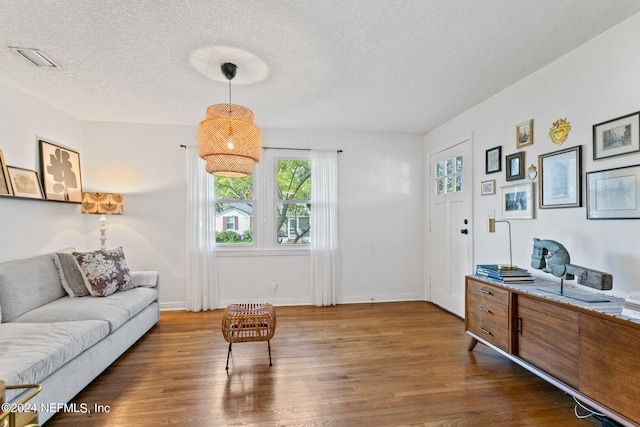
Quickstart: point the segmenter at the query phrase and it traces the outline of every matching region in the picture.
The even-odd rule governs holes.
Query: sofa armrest
[[[157,287],[158,283],[158,271],[129,271],[133,282],[137,287]]]

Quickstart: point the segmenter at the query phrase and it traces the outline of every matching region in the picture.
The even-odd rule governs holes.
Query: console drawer
[[[505,330],[509,328],[509,309],[507,305],[500,303],[493,299],[488,298],[484,295],[480,296],[472,293],[467,294],[467,312],[473,313],[487,321],[491,322]]]
[[[501,327],[479,315],[473,312],[467,312],[467,330],[472,333],[494,345],[504,351],[508,351],[508,329]]]
[[[509,291],[504,289],[499,288],[485,283],[475,281],[470,279],[468,282],[467,292],[476,295],[483,297],[486,299],[495,301],[501,304],[508,305],[509,299]]]

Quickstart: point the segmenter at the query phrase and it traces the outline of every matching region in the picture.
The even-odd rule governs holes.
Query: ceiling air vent
[[[9,49],[15,52],[27,60],[33,65],[39,68],[62,68],[52,60],[46,55],[37,49],[25,48],[13,47],[9,47]]]

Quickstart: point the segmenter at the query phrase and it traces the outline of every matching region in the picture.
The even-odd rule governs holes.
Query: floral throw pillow
[[[85,280],[85,285],[91,296],[96,297],[104,297],[112,294],[117,291],[131,288],[132,282],[130,272],[126,262],[122,248],[121,247],[111,250],[101,250],[90,252],[72,252],[78,264]]]

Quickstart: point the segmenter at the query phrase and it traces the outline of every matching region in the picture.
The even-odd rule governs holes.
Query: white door
[[[434,303],[455,314],[464,317],[464,276],[473,273],[472,246],[472,197],[473,193],[472,172],[472,140],[468,138],[457,142],[442,151],[429,155],[430,173],[427,186],[430,217],[428,233],[429,260],[428,281],[430,300]]]

